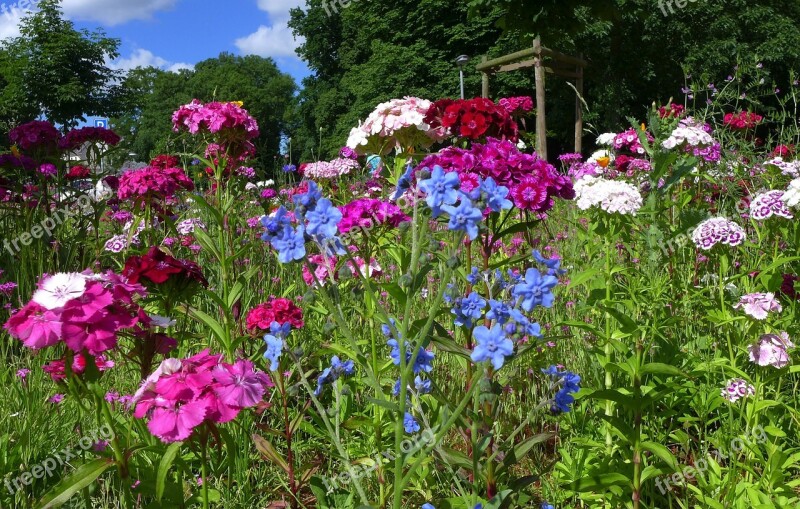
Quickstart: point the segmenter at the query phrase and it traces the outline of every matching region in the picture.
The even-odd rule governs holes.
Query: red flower
[[[151,167],[156,168],[163,169],[180,167],[180,160],[178,157],[170,155],[163,154],[157,156],[151,160],[150,165]]]
[[[81,179],[89,177],[92,171],[87,167],[82,165],[76,165],[71,168],[66,175],[66,178],[70,180]]]
[[[259,331],[269,331],[272,323],[276,322],[282,325],[288,322],[293,328],[298,329],[304,327],[303,314],[302,309],[297,306],[289,299],[273,297],[268,301],[257,306],[250,310],[246,318],[247,329],[255,333]]]
[[[126,262],[122,273],[130,283],[137,283],[144,278],[156,284],[163,284],[170,280],[189,283],[195,281],[207,287],[208,283],[202,273],[200,266],[191,261],[177,259],[160,250],[157,246],[152,246],[145,256],[131,256]]]
[[[478,138],[486,132],[487,128],[487,122],[485,117],[478,113],[466,113],[461,120],[461,126],[460,130],[461,136],[473,139]]]
[[[795,153],[795,149],[794,145],[785,145],[781,144],[776,147],[772,153],[772,157],[780,157],[785,158],[793,156]]]
[[[763,120],[762,116],[755,113],[742,111],[738,113],[727,113],[724,117],[723,121],[725,125],[734,130],[739,130],[752,129]]]

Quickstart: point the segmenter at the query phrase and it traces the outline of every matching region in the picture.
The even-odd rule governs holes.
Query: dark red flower
[[[66,175],[66,179],[72,180],[88,178],[91,174],[91,170],[87,167],[82,165],[77,165],[70,168]]]
[[[199,265],[189,260],[180,260],[173,257],[160,250],[157,246],[152,246],[145,256],[131,256],[126,262],[122,273],[130,283],[137,283],[143,278],[155,284],[161,284],[171,281],[187,283],[195,281],[207,288],[208,284]]]
[[[180,159],[176,156],[161,154],[152,159],[150,163],[150,167],[156,168],[163,169],[180,167]]]

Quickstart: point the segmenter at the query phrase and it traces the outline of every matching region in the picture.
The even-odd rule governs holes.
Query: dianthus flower
[[[219,135],[223,140],[230,141],[258,138],[259,134],[259,128],[256,121],[239,103],[229,102],[212,102],[204,104],[196,99],[190,103],[179,108],[173,115],[173,131],[178,132],[182,129],[187,129],[192,135],[201,132],[206,132]]]
[[[574,188],[577,198],[577,205],[582,211],[597,206],[606,212],[635,215],[643,204],[641,194],[636,187],[624,182],[608,180],[592,176],[584,176],[575,183]]]
[[[71,130],[59,141],[59,147],[63,150],[75,150],[80,148],[85,144],[89,142],[98,142],[110,146],[116,146],[121,140],[120,136],[113,131],[105,128],[97,127],[85,127]]]
[[[739,378],[729,380],[721,390],[722,397],[731,403],[735,403],[740,399],[746,398],[755,394],[755,390],[754,386],[746,382],[744,379]]]
[[[730,128],[736,130],[752,129],[763,120],[763,116],[750,112],[742,111],[738,113],[728,113],[724,116],[723,123]]]
[[[793,219],[793,215],[789,209],[787,204],[783,200],[784,192],[779,190],[772,190],[758,195],[750,202],[750,216],[756,220],[761,221],[773,216],[773,215],[789,219]]]
[[[363,123],[351,130],[346,146],[354,150],[357,154],[362,155],[368,152],[385,155],[389,153],[396,148],[405,148],[419,146],[428,147],[436,140],[436,134],[425,121],[425,117],[432,104],[430,101],[414,97],[406,97],[402,99],[395,99],[379,104]]]
[[[777,369],[785,367],[790,361],[787,351],[795,346],[785,331],[778,334],[765,334],[760,337],[758,342],[748,347],[749,359],[756,364],[760,366],[771,366]]]
[[[518,127],[511,115],[513,111],[529,106],[522,97],[507,99],[505,105],[499,105],[486,98],[477,98],[466,100],[454,100],[446,99],[435,102],[426,113],[425,120],[439,141],[453,136],[467,138],[473,140],[483,139],[489,137],[507,139],[516,142],[518,138]]]
[[[189,191],[194,190],[194,184],[181,168],[162,168],[146,167],[139,169],[127,171],[121,176],[119,188],[117,192],[119,200],[135,200],[139,198],[153,198],[163,200],[174,197],[181,189]]]
[[[698,248],[705,250],[710,249],[719,243],[731,246],[737,246],[743,243],[746,239],[746,234],[743,228],[737,224],[722,217],[717,217],[706,220],[699,224],[692,234],[692,239]]]
[[[208,282],[203,275],[200,266],[191,260],[180,260],[173,257],[160,250],[157,246],[152,246],[144,256],[132,256],[127,259],[122,273],[131,283],[139,283],[142,278],[157,285],[173,282],[179,285],[187,285],[192,282],[196,282],[204,286],[208,286]]]
[[[354,229],[359,229],[364,231],[368,231],[379,226],[386,226],[394,228],[400,225],[400,223],[410,221],[410,217],[405,214],[394,204],[375,199],[364,198],[355,200],[338,208],[342,213],[342,219],[337,226],[340,233],[347,233]]]
[[[46,121],[32,121],[14,128],[10,130],[8,136],[10,141],[18,146],[24,151],[40,151],[51,152],[57,149],[61,135],[57,129],[50,123]]]
[[[782,306],[776,299],[774,293],[754,293],[743,295],[738,303],[734,305],[734,309],[742,309],[748,315],[761,321],[767,317],[769,312],[778,312],[782,311]]]
[[[239,359],[232,364],[222,363],[222,355],[212,355],[207,350],[187,359],[167,359],[148,377],[132,399],[131,404],[135,406],[134,417],[138,419],[148,419],[147,426],[151,433],[165,443],[180,441],[189,438],[195,428],[206,423],[214,425],[231,421],[245,408],[251,407],[262,401],[268,389],[274,385],[266,374],[255,369],[249,360]]]
[[[328,162],[324,161],[314,163],[310,163],[305,166],[303,176],[312,179],[334,179],[352,172],[361,168],[356,160],[347,158],[338,158]]]
[[[304,325],[302,309],[297,306],[291,299],[271,297],[267,302],[259,304],[248,312],[246,319],[246,323],[247,329],[253,332],[270,330],[271,325],[274,321],[281,325],[288,323],[295,329],[301,329]]]

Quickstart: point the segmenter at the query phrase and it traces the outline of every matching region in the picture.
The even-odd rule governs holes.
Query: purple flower
[[[755,388],[740,377],[739,379],[730,379],[721,390],[721,396],[733,404],[740,399],[755,395]]]

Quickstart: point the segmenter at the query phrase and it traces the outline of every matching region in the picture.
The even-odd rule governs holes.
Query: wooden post
[[[482,74],[482,98],[489,98],[489,75],[487,71],[483,69]],[[488,57],[485,55],[483,55],[481,60],[483,64],[488,61]]]
[[[582,149],[582,140],[583,118],[582,106],[583,86],[583,67],[577,64],[576,71],[580,76],[576,79],[576,106],[575,129],[575,153],[581,153]],[[578,57],[582,59],[582,53]]]
[[[537,36],[534,41],[535,65],[536,106],[537,108],[536,129],[537,133],[537,144],[536,151],[540,158],[547,160],[546,112],[545,107],[545,85],[544,76],[545,72],[543,67],[541,39]]]

